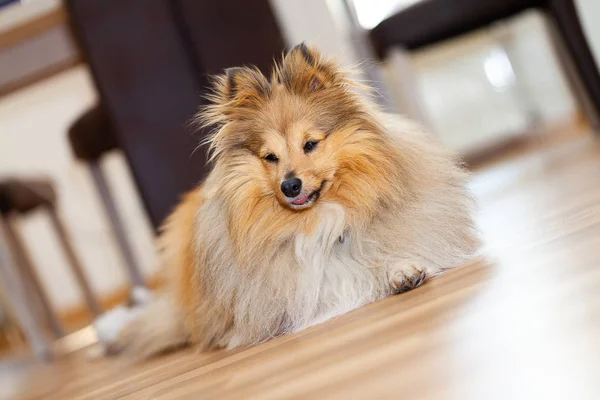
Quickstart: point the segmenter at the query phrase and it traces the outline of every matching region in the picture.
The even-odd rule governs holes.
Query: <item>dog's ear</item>
[[[282,63],[273,73],[273,77],[272,81],[285,85],[291,91],[298,94],[309,94],[339,84],[341,77],[337,72],[337,68],[333,62],[324,59],[317,50],[302,43],[290,50],[284,58]]]
[[[261,72],[256,67],[236,67],[226,69],[224,73],[215,77],[212,92],[207,97],[212,104],[206,107],[205,111],[205,116],[212,123],[225,122],[237,119],[244,119],[254,110],[258,109],[269,96],[271,92],[271,86],[269,82]]]

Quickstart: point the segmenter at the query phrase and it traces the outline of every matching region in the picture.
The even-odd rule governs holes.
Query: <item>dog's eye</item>
[[[318,142],[319,141],[309,141],[305,143],[304,148],[304,152],[307,153],[311,151],[317,146]]]
[[[272,163],[276,163],[278,160],[278,159],[274,154],[270,153],[266,155],[265,154],[264,159],[267,161]]]

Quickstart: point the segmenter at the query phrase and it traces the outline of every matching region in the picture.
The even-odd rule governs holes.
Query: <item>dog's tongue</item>
[[[305,203],[308,199],[309,195],[305,195],[305,196],[300,197],[291,202],[296,205],[301,205]]]

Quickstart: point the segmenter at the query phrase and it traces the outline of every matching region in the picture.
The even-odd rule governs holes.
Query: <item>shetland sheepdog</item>
[[[254,67],[231,68],[216,78],[209,105],[199,113],[200,124],[214,128],[208,139],[213,168],[204,183],[186,195],[164,225],[160,241],[167,282],[165,293],[143,311],[140,317],[124,329],[116,346],[139,359],[189,343],[204,349],[250,346],[284,334],[296,332],[385,297],[413,289],[435,274],[462,263],[475,252],[479,244],[471,213],[473,202],[466,187],[467,175],[459,159],[422,130],[420,126],[401,117],[382,113],[361,91],[361,84],[316,50],[302,44],[289,51],[267,77]]]

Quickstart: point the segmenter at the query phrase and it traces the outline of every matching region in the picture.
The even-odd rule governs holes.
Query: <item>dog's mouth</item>
[[[327,182],[324,179],[318,189],[310,193],[306,194],[301,194],[299,195],[289,202],[290,207],[297,210],[307,208],[311,206],[320,198],[321,192]]]

